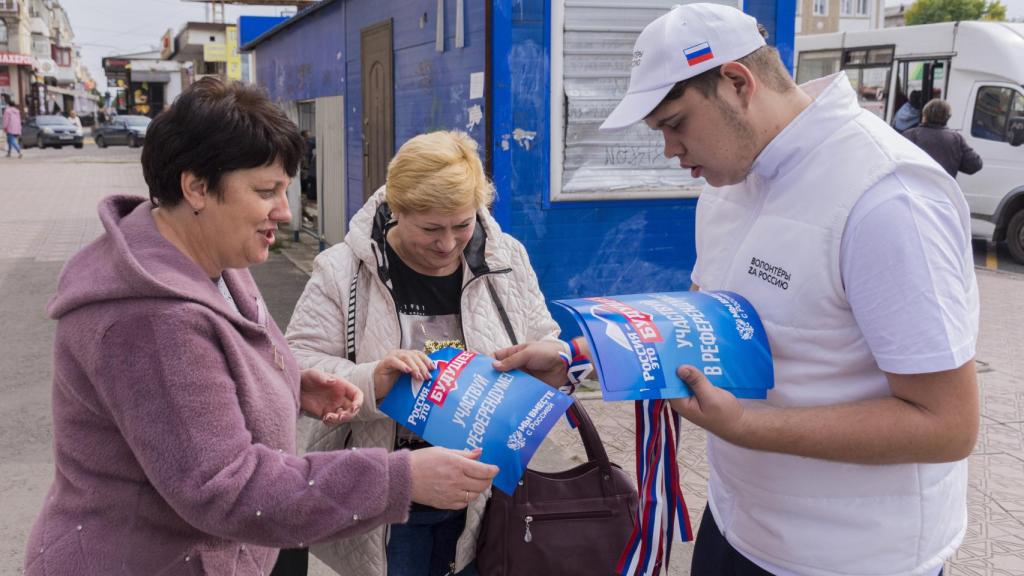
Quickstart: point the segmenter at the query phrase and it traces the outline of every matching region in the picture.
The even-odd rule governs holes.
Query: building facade
[[[883,0],[796,0],[796,10],[795,33],[799,35],[804,34],[816,34],[843,31],[852,31],[882,28],[885,22],[885,5]]]
[[[164,59],[162,50],[112,56],[102,59],[108,87],[112,90],[109,106],[115,113],[139,115],[154,117],[173,101],[189,82],[189,73],[180,62]]]
[[[901,4],[885,7],[884,22],[884,27],[886,28],[901,27],[906,25],[905,20],[905,14],[910,5],[911,4]]]
[[[31,94],[31,86],[34,80],[34,62],[31,51],[29,25],[29,10],[27,0],[0,0],[0,93],[8,95],[20,105],[24,104]]]
[[[0,0],[0,92],[8,94],[31,114],[66,113],[74,109],[84,116],[89,116],[97,108],[99,97],[94,93],[95,84],[87,68],[82,65],[78,47],[74,43],[74,32],[66,13],[57,0]]]

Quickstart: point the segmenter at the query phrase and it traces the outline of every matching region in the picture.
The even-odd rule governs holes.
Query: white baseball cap
[[[641,120],[653,111],[677,82],[691,78],[725,63],[739,59],[766,45],[754,18],[735,8],[718,4],[694,3],[679,6],[647,25],[641,33],[634,46],[630,81],[626,95],[600,127],[602,131],[627,127]]]

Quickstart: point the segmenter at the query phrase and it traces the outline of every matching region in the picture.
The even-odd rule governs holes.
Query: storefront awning
[[[151,82],[168,83],[171,79],[170,73],[157,71],[141,71],[133,70],[131,76],[131,80],[133,83],[138,82]]]
[[[99,101],[99,97],[93,94],[79,90],[75,90],[53,86],[47,86],[46,89],[49,93],[65,95],[80,98],[82,98]]]

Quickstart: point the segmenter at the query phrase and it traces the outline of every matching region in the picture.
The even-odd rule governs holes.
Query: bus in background
[[[958,174],[957,180],[971,209],[973,236],[996,242],[1006,242],[1013,260],[1024,264],[1024,146],[1024,24],[1019,23],[964,21],[872,30],[843,32],[795,37],[796,81],[802,83],[845,70],[862,106],[891,124],[897,112],[914,91],[920,91],[922,107],[930,98],[941,98],[951,103],[952,115],[946,126],[961,133],[971,147],[980,154],[984,162],[983,170],[973,175]]]

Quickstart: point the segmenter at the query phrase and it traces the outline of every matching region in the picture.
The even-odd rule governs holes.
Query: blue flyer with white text
[[[764,399],[774,384],[773,364],[767,336],[758,314],[747,300],[738,294],[723,291],[651,293],[554,301],[570,311],[581,327],[590,349],[605,400],[636,400],[687,397],[692,394],[676,374],[677,367],[684,364],[695,366],[716,386],[727,389],[740,399]]]
[[[482,448],[481,461],[498,466],[500,470],[493,482],[494,486],[511,495],[531,458],[551,428],[573,403],[571,398],[540,381],[520,371],[500,372],[492,368],[493,359],[484,355],[452,348],[445,348],[429,355],[435,364],[431,379],[422,382],[407,375],[401,377],[379,406],[380,410],[433,445],[456,449]]]

